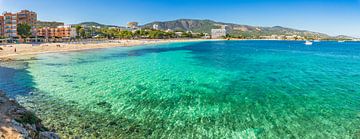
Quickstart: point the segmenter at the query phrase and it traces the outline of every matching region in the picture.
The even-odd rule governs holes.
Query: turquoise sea
[[[33,56],[29,59],[0,63],[0,89],[6,91],[8,95],[17,99],[22,105],[36,113],[43,121],[46,126],[54,129],[64,138],[183,138],[304,138],[324,139],[335,138],[360,138],[360,43],[354,42],[325,42],[315,43],[311,46],[306,46],[303,41],[204,41],[202,42],[174,43],[133,47],[101,49],[85,51],[41,54]]]

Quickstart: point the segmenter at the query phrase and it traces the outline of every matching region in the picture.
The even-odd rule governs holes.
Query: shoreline
[[[217,40],[201,39],[165,39],[147,40],[110,40],[99,42],[93,41],[93,42],[61,43],[43,43],[35,45],[29,44],[8,44],[0,47],[3,50],[0,50],[0,61],[11,61],[18,58],[23,57],[40,54],[49,53],[64,52],[79,51],[97,49],[107,48],[122,47],[134,47],[143,45],[160,44],[168,43],[185,42],[190,42],[211,41],[215,41]],[[16,53],[15,51],[16,48]]]
[[[27,110],[18,103],[17,101],[6,96],[4,92],[0,90],[0,138],[10,139],[21,138],[34,138],[55,139],[59,139],[59,136],[54,132],[50,132],[48,128],[45,127],[42,123],[41,119],[40,119],[33,113]]]
[[[41,43],[33,45],[31,44],[10,44],[0,45],[0,61],[10,61],[29,56],[34,55],[48,53],[66,52],[77,51],[89,50],[98,49],[108,48],[121,47],[133,47],[145,45],[158,44],[170,43],[183,42],[189,42],[212,41],[305,41],[303,40],[289,40],[267,39],[227,39],[140,39],[138,40],[109,40],[95,41],[79,42],[47,43]],[[16,47],[16,53],[14,51]],[[331,41],[329,40],[323,40],[326,41]],[[353,41],[356,42],[358,41]]]

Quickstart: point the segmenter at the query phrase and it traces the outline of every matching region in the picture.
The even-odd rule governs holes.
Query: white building
[[[211,32],[211,38],[214,39],[218,39],[226,36],[227,34],[227,33],[226,29],[212,29]]]
[[[153,29],[158,30],[159,30],[159,25],[157,24],[153,24]]]
[[[70,38],[76,38],[77,36],[76,28],[71,28],[70,31]]]
[[[139,27],[138,24],[138,22],[129,22],[127,25],[128,29],[129,28],[135,29]]]

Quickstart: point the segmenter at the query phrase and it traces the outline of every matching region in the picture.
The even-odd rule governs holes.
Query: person
[[[15,47],[14,51],[16,54],[17,51]]]

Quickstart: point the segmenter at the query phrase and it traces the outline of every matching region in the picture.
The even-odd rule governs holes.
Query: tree
[[[77,25],[75,27],[77,33],[79,33],[79,32],[82,27],[83,26]]]
[[[182,33],[181,37],[186,38],[193,38],[193,36],[191,32],[185,32],[183,33]]]
[[[117,37],[124,39],[129,39],[133,38],[133,33],[130,31],[125,31],[127,30],[123,31],[119,31],[121,32],[117,33]]]
[[[86,36],[85,29],[84,28],[80,28],[79,31],[79,35],[81,38],[85,38]]]
[[[21,36],[21,38],[27,38],[31,36],[32,35],[31,30],[31,26],[25,23],[21,23],[23,24],[18,24],[17,27],[17,31],[19,36]]]

